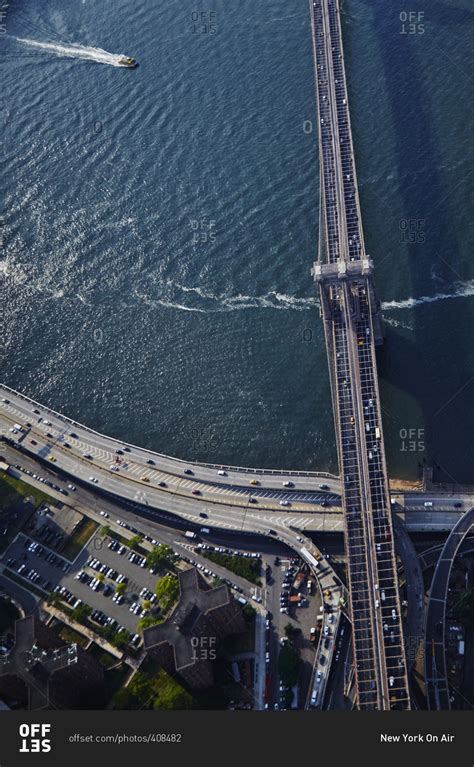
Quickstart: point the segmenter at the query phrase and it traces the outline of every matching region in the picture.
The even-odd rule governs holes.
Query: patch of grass
[[[85,516],[84,516],[71,536],[67,540],[61,552],[63,556],[71,561],[73,561],[92,536],[100,526],[94,521]]]
[[[63,625],[58,635],[67,642],[70,643],[76,643],[84,648],[89,644],[89,639],[83,635],[75,631],[71,628],[69,626]]]
[[[1,471],[0,476],[0,510],[2,514],[1,525],[7,528],[6,533],[0,537],[0,552],[4,551],[11,543],[18,531],[22,528],[37,506],[45,501],[53,505],[57,502],[41,491],[37,490],[26,483]],[[28,497],[29,503],[25,502]]]
[[[35,507],[44,502],[54,506],[58,503],[56,500],[44,492],[29,484],[2,471],[0,475],[0,494],[1,504],[3,508],[7,508],[18,503],[28,497],[33,498]]]
[[[260,586],[261,582],[260,576],[261,574],[261,563],[259,559],[249,558],[224,554],[218,552],[206,551],[199,551],[203,556],[217,564],[218,564],[254,584]]]
[[[22,616],[15,605],[8,598],[2,597],[0,600],[0,635],[13,630],[15,621]]]

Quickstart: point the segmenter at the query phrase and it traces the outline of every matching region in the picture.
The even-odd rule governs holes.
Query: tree
[[[60,601],[60,597],[58,593],[53,591],[48,595],[47,600],[48,604],[52,606],[56,606],[58,605]]]
[[[147,599],[143,601],[142,605],[143,609],[149,611],[151,610],[153,606],[152,602],[148,599]]]
[[[156,586],[155,592],[159,599],[160,600],[163,611],[167,612],[170,608],[177,600],[179,596],[179,583],[177,577],[174,575],[168,574],[161,578],[158,582]]]
[[[154,570],[163,570],[172,566],[175,558],[174,552],[171,546],[163,544],[157,545],[159,546],[154,547],[152,551],[148,553],[146,563],[148,568]]]
[[[72,611],[71,616],[75,621],[82,624],[86,623],[88,618],[92,611],[91,607],[85,604],[81,604],[76,608]]]
[[[146,707],[151,706],[155,694],[153,689],[153,685],[152,681],[148,675],[142,672],[137,672],[132,679],[129,685],[130,692],[133,694],[139,705]]]
[[[102,525],[100,532],[101,536],[105,538],[106,536],[110,535],[111,529],[109,525],[104,525],[103,527]]]
[[[123,582],[122,582],[117,585],[116,590],[117,594],[122,595],[125,593],[127,586],[127,584]]]
[[[138,623],[138,631],[142,631],[154,625],[157,625],[165,621],[164,619],[157,614],[155,612],[154,614],[150,614],[141,618]]]
[[[154,682],[153,686],[157,694],[153,706],[154,710],[181,710],[191,708],[193,704],[193,698],[179,683],[168,675],[164,670],[160,670],[158,675]]]
[[[135,550],[139,549],[140,546],[143,541],[143,539],[141,535],[135,535],[130,539],[129,544],[128,544],[130,548]]]
[[[103,583],[105,579],[105,575],[103,573],[99,573],[97,577],[97,580],[102,583]]]

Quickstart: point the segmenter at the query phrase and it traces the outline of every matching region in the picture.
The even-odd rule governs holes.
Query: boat
[[[136,59],[131,57],[130,57],[123,56],[118,59],[118,63],[120,66],[124,66],[130,68],[134,68],[138,66],[138,63]]]

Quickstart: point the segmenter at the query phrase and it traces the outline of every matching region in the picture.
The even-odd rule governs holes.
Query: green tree
[[[142,631],[154,625],[157,625],[165,621],[164,619],[156,613],[153,613],[148,615],[141,618],[138,623],[138,631]]]
[[[143,541],[143,539],[141,535],[134,535],[130,540],[128,544],[131,549],[138,550]]]
[[[151,610],[153,606],[152,602],[148,599],[145,599],[142,604],[143,609],[149,611]]]
[[[191,708],[193,705],[193,698],[179,683],[168,675],[164,670],[160,670],[158,675],[154,682],[153,686],[157,694],[153,704],[154,710],[182,710]]]
[[[76,622],[83,624],[87,623],[87,620],[92,611],[91,607],[85,604],[81,604],[76,608],[72,611],[71,616]]]
[[[105,575],[103,573],[99,573],[97,577],[98,581],[102,583],[103,583],[105,579]]]
[[[129,685],[129,689],[140,706],[146,707],[151,705],[155,696],[155,693],[153,687],[153,680],[146,674],[142,672],[137,672],[132,679]]]
[[[123,582],[122,582],[117,585],[116,590],[117,594],[122,595],[125,593],[127,586],[127,584]]]
[[[47,600],[48,604],[55,607],[59,604],[60,600],[60,597],[58,593],[53,591],[48,595]]]
[[[146,565],[149,569],[158,570],[163,570],[171,567],[175,558],[174,552],[171,546],[163,544],[157,545],[159,546],[154,547],[152,551],[148,553]]]
[[[179,596],[179,583],[177,577],[171,574],[169,574],[162,577],[158,582],[156,586],[155,592],[159,599],[163,611],[166,613],[177,600]]]
[[[111,530],[110,526],[106,524],[107,525],[102,526],[100,531],[100,535],[105,538],[106,537],[109,535],[110,535]]]

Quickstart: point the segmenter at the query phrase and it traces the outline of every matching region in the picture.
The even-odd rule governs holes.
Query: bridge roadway
[[[374,330],[380,336],[378,305],[375,301],[372,279],[372,263],[365,252],[357,187],[343,55],[338,0],[310,0],[318,111],[321,190],[320,195],[320,253],[313,272],[319,288],[328,355],[342,483],[351,612],[358,707],[362,709],[410,709],[410,703],[394,548],[388,479],[385,461],[375,353]]]
[[[41,459],[53,470],[60,470],[76,481],[92,489],[100,489],[126,501],[138,501],[149,508],[171,513],[194,525],[208,525],[230,530],[261,532],[268,535],[270,529],[295,529],[308,532],[342,533],[344,529],[344,521],[336,494],[340,487],[340,481],[321,474],[288,473],[230,469],[225,477],[218,476],[218,468],[189,463],[136,447],[98,433],[6,387],[0,387],[0,429],[5,437],[20,441],[21,449],[32,457]],[[397,514],[409,532],[449,531],[463,513],[453,509],[453,498],[428,495],[434,506],[429,512],[423,508],[422,493],[410,493],[402,498],[406,508],[396,505]],[[324,508],[317,504],[291,501],[290,507],[281,507],[278,499],[287,497],[290,491],[283,488],[283,481],[294,481],[293,498],[314,492],[309,488],[327,483],[332,491],[321,494],[331,504]],[[119,471],[111,471],[115,466],[116,450],[128,446],[132,452],[126,453],[127,469],[122,463]],[[16,422],[27,430],[22,435],[9,432]],[[251,504],[248,499],[257,492],[261,493],[256,504]],[[248,484],[251,477],[257,477],[261,484],[255,487]],[[8,458],[12,463],[22,463],[13,452]],[[184,469],[193,466],[193,476],[184,475]],[[93,456],[92,460],[84,458],[84,453]],[[153,466],[147,464],[148,459],[155,461]],[[142,480],[145,476],[150,478],[148,484]],[[92,476],[98,480],[97,484],[90,481]],[[69,437],[72,430],[78,437]],[[299,492],[300,484],[307,488]],[[71,447],[65,448],[66,438]],[[197,489],[200,495],[192,494]]]

